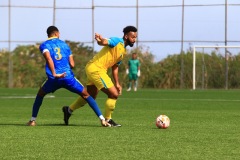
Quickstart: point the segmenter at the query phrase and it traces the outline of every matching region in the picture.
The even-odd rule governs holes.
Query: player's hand
[[[101,123],[103,127],[111,127],[111,124],[110,124],[106,121],[105,120],[101,120]]]
[[[120,96],[122,93],[122,87],[119,83],[118,85],[117,83],[116,88]]]
[[[138,70],[137,75],[139,78],[141,74],[140,71],[140,70]]]
[[[55,74],[54,77],[57,78],[64,78],[66,76],[66,72],[59,74]]]
[[[102,36],[100,34],[96,33],[95,34],[95,40],[96,38],[97,42],[101,42],[102,38]]]
[[[129,72],[129,69],[126,69],[126,73],[128,76]]]

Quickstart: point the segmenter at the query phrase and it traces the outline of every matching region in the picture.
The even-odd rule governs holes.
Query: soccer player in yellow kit
[[[95,100],[100,89],[104,93],[108,96],[105,105],[105,117],[106,121],[114,127],[120,127],[121,125],[116,123],[112,119],[112,112],[114,111],[117,99],[122,90],[121,86],[118,79],[118,67],[122,61],[122,60],[126,54],[126,47],[128,46],[132,47],[136,41],[137,35],[137,28],[133,26],[128,26],[123,29],[123,34],[124,32],[123,38],[113,37],[108,39],[103,37],[99,34],[95,32],[95,39],[99,45],[104,46],[87,64],[85,68],[86,73],[87,77],[87,91]],[[86,101],[82,97],[78,97],[69,107],[65,106],[63,107],[64,115],[64,119],[69,119],[73,111],[85,105]],[[111,79],[107,73],[107,69],[111,68],[114,82],[113,83]]]

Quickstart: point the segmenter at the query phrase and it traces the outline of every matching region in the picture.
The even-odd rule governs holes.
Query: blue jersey
[[[51,37],[53,38],[50,38],[46,41],[41,44],[39,48],[42,54],[46,51],[48,51],[50,54],[54,64],[56,74],[58,74],[66,72],[66,76],[65,79],[73,78],[74,76],[69,63],[69,57],[72,53],[68,45],[63,41],[56,37]],[[45,67],[48,78],[54,79],[54,78],[50,69],[47,63],[46,62],[46,67]]]

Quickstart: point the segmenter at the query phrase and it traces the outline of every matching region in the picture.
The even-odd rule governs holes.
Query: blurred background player
[[[107,126],[109,125],[105,120],[105,119],[101,113],[97,104],[94,99],[90,96],[82,84],[75,78],[73,73],[71,69],[75,66],[72,53],[69,47],[66,43],[59,39],[60,34],[58,28],[54,26],[49,26],[47,29],[48,40],[41,44],[39,48],[44,57],[46,61],[46,66],[45,66],[47,77],[45,81],[41,86],[38,92],[34,103],[32,109],[32,116],[31,120],[26,124],[29,126],[36,126],[36,119],[41,105],[44,97],[47,93],[54,92],[60,88],[65,88],[70,91],[79,94],[83,99],[87,101],[87,102],[94,111],[101,121],[103,126]],[[68,108],[63,108],[64,110]]]
[[[134,86],[134,91],[137,91],[138,79],[139,76],[140,78],[140,62],[137,58],[137,54],[136,53],[132,53],[132,57],[128,62],[128,68],[126,69],[126,73],[127,73],[129,78],[129,82],[127,91],[130,91],[132,87],[132,82]]]
[[[112,112],[114,111],[117,99],[122,90],[121,86],[118,79],[118,67],[126,53],[126,47],[128,46],[132,47],[136,41],[137,35],[137,29],[133,26],[128,26],[123,29],[124,34],[122,38],[114,37],[108,39],[103,37],[99,34],[95,32],[95,38],[100,46],[104,46],[87,64],[85,68],[86,73],[87,77],[87,90],[90,95],[94,98],[96,98],[99,91],[100,90],[105,93],[108,97],[105,103],[105,117],[107,122],[112,126],[116,127],[120,127],[121,125],[116,123],[112,119]],[[65,114],[71,114],[71,112],[85,105],[86,104],[85,100],[81,97],[80,97],[69,106],[70,112]],[[113,83],[111,79],[107,73],[107,69],[111,68],[114,82]]]

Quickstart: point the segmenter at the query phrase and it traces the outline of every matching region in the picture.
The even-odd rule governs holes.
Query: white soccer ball
[[[168,116],[164,115],[159,115],[156,119],[156,126],[159,128],[165,129],[169,127],[170,125],[170,120]]]

